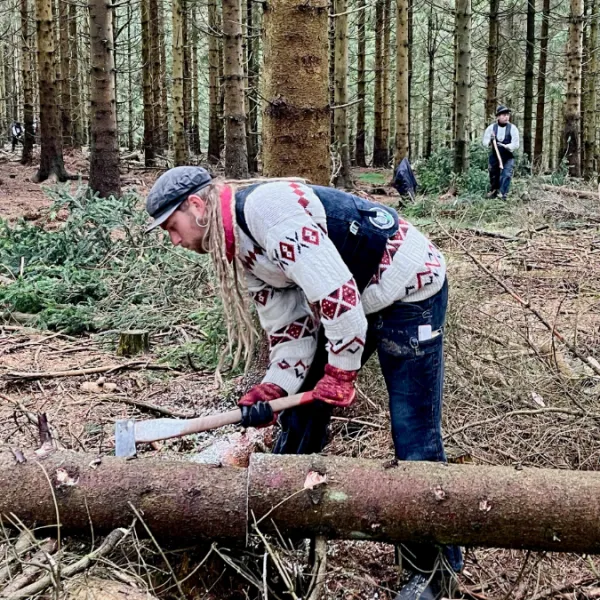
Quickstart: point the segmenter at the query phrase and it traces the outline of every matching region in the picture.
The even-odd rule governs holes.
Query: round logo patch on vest
[[[373,216],[369,216],[369,220],[372,225],[382,230],[386,230],[392,228],[395,223],[393,218],[391,214],[385,210],[381,208],[376,207],[369,210],[374,213]]]

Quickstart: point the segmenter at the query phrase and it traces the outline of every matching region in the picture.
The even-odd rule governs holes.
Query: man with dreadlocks
[[[443,374],[443,333],[448,293],[445,261],[440,251],[419,231],[389,208],[332,188],[307,185],[298,180],[266,180],[252,185],[211,179],[207,171],[199,167],[176,167],[161,175],[147,197],[147,210],[154,219],[148,230],[160,226],[168,233],[173,244],[197,252],[210,254],[220,286],[231,350],[236,345],[234,362],[250,360],[255,336],[244,289],[253,297],[261,324],[270,339],[270,363],[263,380],[240,399],[245,427],[272,424],[274,416],[267,401],[314,388],[314,403],[285,411],[278,417],[281,430],[274,453],[315,453],[323,450],[333,407],[349,407],[355,399],[357,373],[376,349],[388,391],[393,440],[397,457],[402,460],[446,461],[440,430]],[[411,575],[395,600],[442,598],[450,569],[460,570],[462,559],[458,547],[444,547],[441,552],[431,544],[402,544],[401,555]]]

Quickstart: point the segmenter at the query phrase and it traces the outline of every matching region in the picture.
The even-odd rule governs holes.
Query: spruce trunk
[[[264,51],[264,86],[266,102],[263,114],[263,172],[267,177],[292,176],[305,177],[315,184],[328,185],[330,178],[329,140],[330,136],[330,112],[328,100],[328,0],[274,0],[265,6],[263,47]]]
[[[591,3],[590,8],[591,15],[590,32],[587,39],[588,45],[587,50],[588,66],[585,83],[586,83],[584,122],[584,162],[583,175],[585,179],[592,180],[594,175],[595,167],[595,160],[597,152],[596,147],[596,127],[597,123],[596,112],[597,108],[596,93],[597,74],[598,64],[597,52],[598,38],[598,0],[590,0]]]
[[[408,157],[409,151],[409,60],[408,11],[409,7],[408,0],[397,0],[396,5],[397,12],[396,17],[397,21],[396,40],[397,47],[396,54],[396,126],[394,163],[397,165],[403,158]]]
[[[184,65],[182,4],[182,0],[173,0],[172,5],[172,21],[173,33],[172,59],[173,87],[172,95],[173,115],[173,140],[175,152],[175,166],[187,164],[188,159],[186,147],[184,113],[183,82],[183,69]]]
[[[485,115],[486,120],[493,120],[497,106],[497,81],[499,46],[499,29],[498,16],[500,0],[490,0],[489,27],[487,63],[486,86]]]
[[[91,101],[91,136],[89,185],[92,191],[97,193],[102,197],[120,197],[119,149],[117,131],[117,122],[114,73],[115,69],[113,43],[112,10],[106,0],[89,0],[91,87],[90,93]]]
[[[533,156],[535,167],[541,170],[543,165],[544,132],[545,122],[546,79],[548,46],[549,23],[550,5],[550,0],[543,0],[543,6],[541,30],[540,45],[540,52],[538,72],[537,91],[536,122],[535,144]],[[550,167],[553,158],[550,155],[548,163]]]
[[[468,121],[470,101],[471,40],[471,0],[456,0],[456,28],[455,32],[456,44],[456,60],[457,64],[455,85],[456,93],[456,125],[454,169],[456,173],[462,173],[468,170],[469,164],[469,142]]]
[[[366,87],[365,74],[366,34],[366,0],[360,0],[359,9],[357,31],[358,40],[357,57],[357,97],[358,101],[357,112],[355,147],[355,162],[358,167],[366,167],[365,144],[366,133],[365,118]]]

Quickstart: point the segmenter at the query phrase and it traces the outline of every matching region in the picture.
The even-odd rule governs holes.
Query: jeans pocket
[[[419,325],[423,324],[422,320],[418,325],[408,325],[402,328],[390,328],[386,327],[380,330],[379,337],[379,351],[394,357],[406,359],[410,359],[424,356],[438,351],[440,346],[443,342],[443,330],[433,331],[431,339],[419,340]]]

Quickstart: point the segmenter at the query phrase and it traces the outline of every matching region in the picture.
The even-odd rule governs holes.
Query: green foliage
[[[357,178],[359,182],[368,184],[376,186],[382,185],[386,185],[389,181],[389,175],[379,172],[373,171],[369,171],[358,174]]]
[[[0,313],[20,312],[34,314],[36,326],[77,334],[88,332],[142,328],[152,332],[169,331],[181,324],[200,330],[200,341],[194,344],[195,363],[206,366],[213,366],[225,341],[221,304],[213,291],[207,258],[172,247],[170,241],[161,234],[144,235],[143,228],[147,218],[137,195],[129,194],[119,199],[88,198],[84,188],[71,197],[65,189],[52,192],[54,199],[50,221],[45,228],[24,222],[11,226],[0,220],[0,271],[15,282],[0,287]]]

